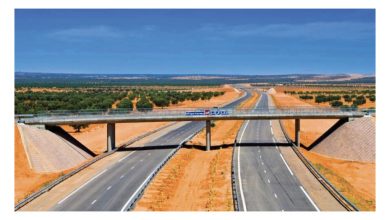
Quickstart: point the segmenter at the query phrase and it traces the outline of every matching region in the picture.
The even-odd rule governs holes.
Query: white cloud
[[[360,39],[374,36],[375,32],[375,25],[371,23],[357,22],[312,22],[314,23],[296,24],[280,24],[258,25],[245,25],[229,26],[214,24],[209,24],[200,28],[199,31],[213,33],[213,34],[222,35],[230,37],[267,37],[290,38],[324,39]]]

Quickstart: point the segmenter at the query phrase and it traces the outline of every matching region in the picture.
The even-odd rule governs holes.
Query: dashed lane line
[[[81,189],[94,180],[100,176],[108,170],[106,169],[104,170],[92,178],[81,186],[75,190],[70,194],[56,204],[60,205],[58,204],[60,204],[76,193]]]

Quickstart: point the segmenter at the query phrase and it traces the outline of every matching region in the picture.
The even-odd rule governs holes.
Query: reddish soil
[[[330,182],[361,210],[366,210],[375,211],[376,207],[375,184],[375,163],[369,163],[349,161],[331,158],[316,153],[301,149],[301,151],[316,167]]]
[[[28,195],[34,192],[41,187],[62,175],[70,171],[70,170],[63,172],[57,173],[43,174],[39,174],[33,171],[29,166],[28,160],[23,145],[19,131],[19,130],[15,124],[14,128],[15,134],[14,139],[15,137],[15,155],[14,153],[15,161],[15,166],[14,170],[15,180],[15,204],[24,198]]]
[[[227,147],[216,150],[206,151],[193,148],[182,148],[178,152],[164,167],[158,174],[146,190],[144,195],[138,203],[135,209],[137,211],[153,210],[154,211],[167,211],[171,210],[180,211],[195,211],[199,210],[206,211],[233,211],[233,204],[231,188],[231,169],[232,147]],[[218,121],[212,129],[212,145],[227,144],[232,144],[242,121]],[[205,149],[205,135],[203,131],[190,141],[188,145],[194,144],[201,145],[201,148]],[[243,103],[239,108],[248,108],[254,105],[260,96],[255,92],[252,98]]]
[[[29,168],[27,156],[26,156],[19,132],[15,125],[15,203],[19,201],[49,182],[70,171],[74,168],[68,170],[60,173],[38,174]],[[79,132],[75,132],[73,128],[69,126],[61,126],[74,137],[95,153],[100,154],[106,150],[106,124],[92,124]],[[133,138],[151,130],[154,130],[167,124],[170,122],[156,122],[152,123],[135,123],[131,124],[123,123],[116,125],[116,141],[118,146]],[[222,88],[213,88],[212,91],[225,91],[224,96],[215,97],[208,101],[187,102],[187,103],[181,107],[194,107],[198,106],[207,107],[211,107],[229,102],[241,95],[229,86],[225,86]],[[209,88],[202,89],[198,88],[197,90],[209,90]],[[55,89],[49,91],[63,91]],[[44,90],[37,88],[37,91]]]
[[[301,152],[306,156],[327,179],[351,201],[363,210],[375,210],[375,163],[368,163],[349,161],[332,158],[312,152],[310,152],[303,148],[300,148]],[[334,120],[301,120],[301,141],[304,145],[308,146],[336,122]],[[281,93],[271,94],[277,107],[296,106],[310,105],[292,96]],[[294,137],[294,120],[284,120],[283,122],[290,137]]]
[[[337,120],[329,119],[319,119],[315,120],[301,120],[301,143],[306,146],[309,146],[318,138],[332,126],[337,122]],[[273,99],[276,106],[279,107],[291,107],[298,106],[303,107],[305,106],[312,107],[311,105],[296,98],[290,95],[285,94],[281,93],[276,93],[271,95]],[[295,131],[295,120],[283,120],[283,123],[290,137],[294,139]]]

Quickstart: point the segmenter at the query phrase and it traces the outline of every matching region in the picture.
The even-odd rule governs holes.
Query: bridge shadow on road
[[[268,147],[272,146],[285,147],[289,147],[293,145],[290,143],[285,143],[287,142],[282,143],[276,142],[264,142],[256,143],[250,142],[252,143],[236,143],[236,146],[251,147]]]
[[[178,145],[152,145],[148,146],[144,146],[124,147],[118,148],[117,152],[134,151],[153,150],[174,149],[178,147]],[[265,142],[263,143],[236,143],[236,146],[247,147],[269,147],[271,146],[288,147],[293,145],[289,143],[273,143],[275,142],[269,143]],[[207,146],[201,145],[186,144],[182,146],[183,148],[192,149],[192,148],[201,150],[205,150]],[[212,145],[209,150],[215,150],[225,148],[232,147],[235,145],[233,144],[223,144],[219,145]]]

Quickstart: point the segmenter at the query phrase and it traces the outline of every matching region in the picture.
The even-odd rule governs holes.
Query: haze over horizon
[[[15,70],[20,72],[131,74],[194,74],[224,75],[321,74],[345,74],[354,73],[371,75],[375,74],[375,10],[367,9],[350,9],[302,10],[293,9],[283,10],[270,9],[258,10],[62,10],[41,10],[17,9],[15,15]]]

